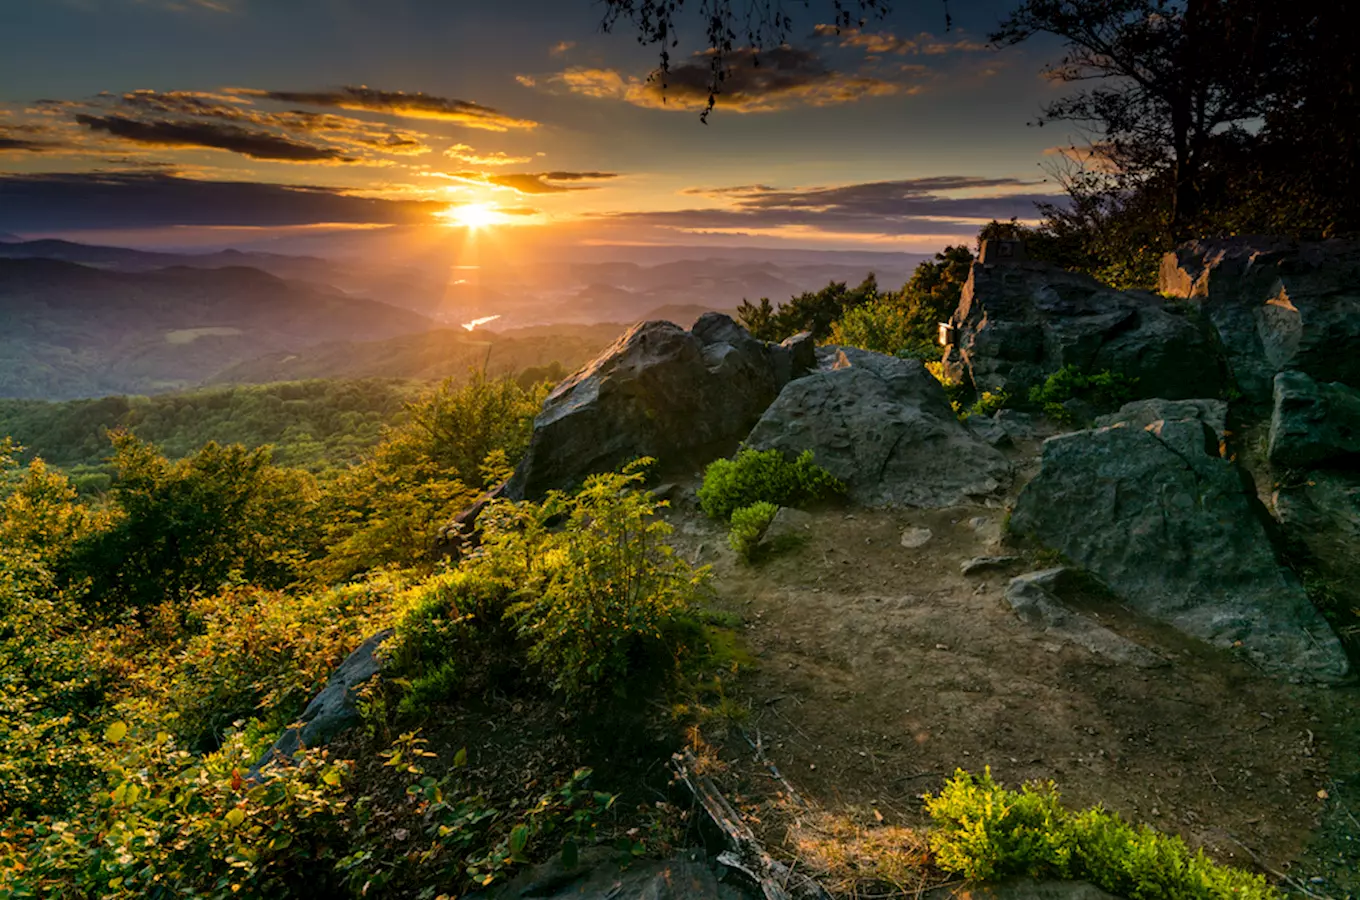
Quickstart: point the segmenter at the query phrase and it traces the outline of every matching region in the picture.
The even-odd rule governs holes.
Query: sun
[[[472,230],[481,230],[492,226],[504,224],[508,218],[492,203],[467,203],[449,207],[442,216],[452,224],[462,226]]]

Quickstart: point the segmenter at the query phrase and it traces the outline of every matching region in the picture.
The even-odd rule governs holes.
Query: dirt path
[[[1004,784],[1053,779],[1071,806],[1102,804],[1132,820],[1175,832],[1223,861],[1252,867],[1249,851],[1275,870],[1317,873],[1360,862],[1360,829],[1353,844],[1339,843],[1340,864],[1303,858],[1338,786],[1329,739],[1348,732],[1354,750],[1356,690],[1291,686],[1267,678],[1233,658],[1087,596],[1064,598],[1167,660],[1163,668],[1132,669],[1045,634],[1017,619],[1002,598],[1008,576],[1040,566],[1023,564],[983,576],[964,577],[959,565],[971,557],[993,555],[1003,510],[973,507],[931,511],[828,510],[814,514],[804,546],[755,566],[737,562],[721,530],[684,506],[670,513],[677,543],[690,557],[713,564],[720,605],[741,615],[757,667],[740,685],[751,714],[744,727],[805,796],[821,809],[888,824],[921,824],[921,793],[935,790],[957,766],[979,771],[986,765]],[[794,810],[779,802],[777,786],[740,738],[726,742],[724,757],[736,763],[733,779],[774,846],[781,844]],[[929,529],[932,537],[918,548],[903,547],[902,534],[909,529]],[[1354,884],[1319,888],[1324,895],[1345,897]]]

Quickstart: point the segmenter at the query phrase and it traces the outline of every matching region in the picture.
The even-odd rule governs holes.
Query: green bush
[[[1067,422],[1071,421],[1071,413],[1062,405],[1069,400],[1075,399],[1087,403],[1101,411],[1112,411],[1133,398],[1138,379],[1106,370],[1089,374],[1084,373],[1077,365],[1068,365],[1049,376],[1042,385],[1032,387],[1028,396],[1030,403],[1041,406],[1046,414],[1058,421]]]
[[[1076,812],[1064,808],[1053,785],[1027,785],[1018,793],[997,785],[988,769],[981,777],[959,770],[938,795],[926,797],[926,808],[938,827],[929,835],[937,866],[972,880],[993,881],[1015,876],[1088,880],[1114,895],[1142,900],[1268,900],[1276,895],[1262,877],[1213,863],[1201,851],[1191,852],[1179,837],[1161,834],[1145,826],[1136,827],[1099,808]]]
[[[742,451],[733,459],[717,459],[706,468],[703,484],[698,493],[701,509],[712,518],[728,522],[736,510],[763,501],[782,506],[798,507],[845,492],[845,486],[824,469],[814,463],[812,451],[805,451],[792,463],[778,450],[759,451],[747,449]]]
[[[729,544],[744,560],[750,560],[761,538],[779,510],[779,505],[763,501],[737,509],[732,513],[729,537]]]

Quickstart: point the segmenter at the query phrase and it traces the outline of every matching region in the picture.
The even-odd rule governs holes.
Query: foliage
[[[750,560],[761,538],[773,520],[779,509],[778,505],[764,501],[760,501],[734,510],[731,516],[731,527],[729,535],[729,544],[745,560]]]
[[[768,298],[762,298],[757,306],[744,299],[737,311],[738,318],[751,334],[760,340],[780,341],[806,330],[819,342],[826,340],[831,333],[833,323],[841,319],[851,310],[879,299],[880,293],[875,276],[871,274],[857,287],[852,289],[842,282],[834,282],[817,292],[805,292],[774,308]]]
[[[960,419],[965,419],[971,416],[989,417],[994,415],[999,411],[1007,406],[1010,400],[1009,394],[1004,391],[984,391],[968,409],[960,414]]]
[[[1217,865],[1199,851],[1192,854],[1179,837],[1160,834],[1145,826],[1135,827],[1098,807],[1077,813],[1064,808],[1053,785],[1027,785],[1017,793],[997,785],[988,769],[979,777],[959,770],[938,795],[926,797],[926,808],[938,828],[929,835],[937,866],[971,880],[992,881],[1014,876],[1088,880],[1114,895],[1142,900],[1209,900],[1213,898],[1274,898],[1263,877]]]
[[[197,594],[215,593],[223,584],[240,581],[279,589],[300,580],[304,563],[314,550],[312,533],[318,491],[308,474],[271,465],[268,448],[251,451],[238,444],[224,447],[211,442],[187,459],[172,464],[147,444],[124,432],[112,435],[119,478],[111,492],[113,513],[110,525],[75,542],[64,566],[69,583],[83,585],[83,593],[89,605],[111,611],[126,609],[145,610],[164,601],[180,603]]]
[[[1109,411],[1117,408],[1132,398],[1137,380],[1108,370],[1087,374],[1075,365],[1068,365],[1049,376],[1042,385],[1036,385],[1030,390],[1028,399],[1031,403],[1041,405],[1046,414],[1058,421],[1066,422],[1071,420],[1072,413],[1063,405],[1070,400],[1078,400],[1089,404],[1098,410]]]
[[[778,450],[759,451],[748,449],[739,452],[734,459],[719,459],[708,465],[698,496],[701,507],[709,517],[728,522],[736,510],[763,501],[780,506],[798,507],[843,493],[844,485],[823,468],[814,463],[812,451],[804,451],[792,463]]]

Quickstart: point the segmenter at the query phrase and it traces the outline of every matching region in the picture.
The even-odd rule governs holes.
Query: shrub
[[[1000,410],[1007,407],[1010,400],[1009,394],[1004,391],[993,392],[989,391],[984,391],[969,409],[959,414],[959,419],[965,419],[971,416],[979,416],[988,417],[993,415]]]
[[[1147,900],[1267,900],[1275,896],[1262,877],[1213,863],[1201,851],[1191,852],[1179,837],[1163,835],[1147,827],[1127,824],[1117,815],[1097,808],[1075,813],[1062,806],[1053,784],[1030,785],[1015,793],[994,782],[989,769],[980,777],[958,770],[939,795],[927,797],[926,808],[938,827],[929,838],[939,867],[972,880],[998,880],[1013,876],[1088,880],[1116,896]]]
[[[763,501],[782,506],[797,507],[844,492],[845,486],[827,471],[814,463],[812,451],[805,451],[792,463],[778,450],[759,451],[747,449],[742,451],[733,459],[717,459],[706,468],[703,484],[698,493],[701,509],[712,518],[728,522],[736,510]]]
[[[729,540],[730,546],[745,560],[750,560],[761,538],[780,508],[775,504],[761,501],[738,509],[732,513]]]
[[[1044,383],[1031,388],[1028,398],[1030,403],[1040,405],[1048,415],[1058,421],[1069,422],[1072,414],[1062,405],[1073,398],[1088,403],[1102,411],[1112,411],[1133,398],[1137,379],[1106,370],[1090,374],[1083,373],[1077,365],[1068,365],[1049,376]]]

